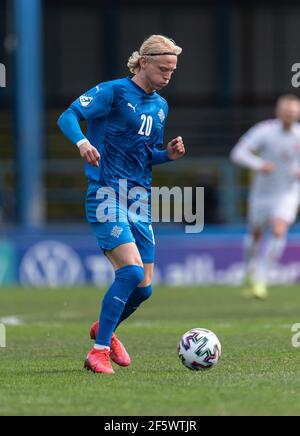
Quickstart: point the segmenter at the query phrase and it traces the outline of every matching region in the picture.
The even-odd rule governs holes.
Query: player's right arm
[[[80,123],[82,119],[74,110],[70,107],[61,115],[58,121],[58,125],[64,134],[72,143],[77,145],[79,149],[81,157],[86,160],[90,164],[95,166],[99,166],[98,162],[100,159],[100,155],[97,149],[93,146],[90,143],[81,130]]]
[[[274,171],[274,167],[273,163],[265,160],[261,157],[256,154],[260,149],[263,143],[265,133],[267,127],[267,123],[260,123],[253,127],[247,132],[241,138],[231,152],[230,157],[233,162],[238,165],[251,169],[255,171],[259,171],[267,174]]]
[[[90,120],[94,118],[100,118],[108,116],[111,110],[113,99],[113,90],[111,86],[105,85],[101,86],[99,85],[80,97],[61,115],[58,121],[58,125],[64,134],[72,143],[77,145],[79,149],[81,157],[86,160],[90,165],[99,166],[100,154],[97,149],[91,144],[82,131],[80,124],[81,120]]]

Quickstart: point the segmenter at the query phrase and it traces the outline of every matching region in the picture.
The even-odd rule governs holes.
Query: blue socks
[[[126,306],[130,296],[135,289],[144,279],[144,271],[143,267],[133,265],[129,265],[119,269],[116,271],[115,280],[114,282],[105,295],[103,301],[99,324],[99,332],[95,343],[98,345],[110,347],[111,339],[113,333],[117,326]]]
[[[134,313],[142,303],[151,297],[152,293],[152,285],[150,285],[142,288],[137,286],[130,296],[125,307],[121,316],[117,324],[116,328],[126,319]]]

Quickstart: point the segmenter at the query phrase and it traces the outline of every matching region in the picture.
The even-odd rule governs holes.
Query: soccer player
[[[91,338],[96,340],[95,346],[88,355],[85,364],[86,368],[96,373],[114,373],[110,360],[122,366],[128,366],[131,362],[129,355],[115,333],[116,328],[135,311],[145,301],[151,296],[154,265],[154,250],[155,244],[151,221],[151,210],[146,208],[146,218],[140,219],[129,211],[133,201],[128,198],[127,209],[120,200],[134,188],[141,191],[141,198],[146,191],[146,207],[151,202],[152,166],[182,158],[185,153],[183,141],[180,136],[169,142],[165,150],[159,149],[163,142],[165,121],[168,114],[168,103],[157,92],[169,83],[177,65],[177,59],[182,51],[172,40],[161,35],[151,35],[129,59],[128,66],[132,76],[102,83],[86,93],[73,103],[61,116],[58,123],[64,134],[79,147],[80,154],[86,162],[85,168],[89,183],[86,202],[87,218],[97,238],[99,247],[111,263],[115,271],[115,280],[104,296],[99,321],[91,327]],[[81,120],[87,120],[87,135],[83,133],[80,126]],[[123,188],[119,190],[121,179]]]
[[[250,232],[247,237],[245,246],[247,295],[262,299],[267,297],[268,274],[272,268],[276,267],[285,249],[288,230],[296,219],[299,206],[300,194],[300,126],[298,122],[300,115],[300,101],[295,95],[284,95],[278,99],[276,107],[277,118],[258,123],[243,136],[232,151],[231,158],[237,164],[249,168],[255,172],[250,191],[248,206],[248,220],[250,227]],[[265,228],[270,230],[265,250],[260,250]]]

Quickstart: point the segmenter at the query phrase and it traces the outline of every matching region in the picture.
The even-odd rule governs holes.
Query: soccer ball
[[[207,329],[199,328],[194,328],[183,335],[178,346],[178,354],[184,366],[192,370],[205,370],[210,369],[217,364],[221,356],[221,345],[219,340],[215,334]]]

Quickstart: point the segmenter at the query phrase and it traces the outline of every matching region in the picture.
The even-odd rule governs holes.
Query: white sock
[[[279,261],[282,256],[286,246],[286,242],[287,242],[285,237],[281,238],[276,238],[278,237],[271,236],[267,242],[267,243],[264,255],[261,261],[260,271],[259,276],[260,281],[264,283],[268,283],[269,274],[272,270],[274,268],[278,265]]]
[[[252,235],[247,235],[244,241],[244,248],[246,267],[246,271],[247,275],[249,275],[253,277],[255,275],[256,263],[261,241],[259,239],[258,241],[254,239]]]
[[[278,263],[283,254],[284,251],[286,246],[286,242],[287,242],[285,237],[281,238],[279,238],[272,236],[269,240],[266,247],[265,256],[271,261],[269,262]]]
[[[106,350],[110,351],[110,347],[99,345],[95,344],[94,347],[95,350],[102,350],[106,349]]]

